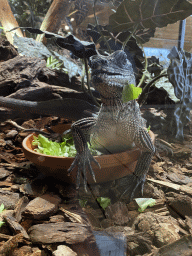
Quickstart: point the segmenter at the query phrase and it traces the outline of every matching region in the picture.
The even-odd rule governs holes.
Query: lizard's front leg
[[[85,190],[87,190],[87,169],[89,170],[92,176],[94,181],[96,181],[94,172],[91,165],[91,162],[94,162],[100,167],[99,163],[95,160],[90,151],[88,147],[88,141],[90,144],[90,138],[91,132],[96,123],[96,118],[93,117],[89,118],[85,118],[78,121],[72,124],[71,129],[74,141],[75,147],[77,151],[77,153],[74,160],[72,164],[68,170],[69,175],[77,165],[78,170],[77,171],[77,175],[76,188],[78,189],[80,185],[80,176],[81,172],[83,174],[84,186]]]
[[[132,200],[134,196],[135,191],[140,184],[141,186],[141,191],[143,195],[143,188],[146,176],[151,163],[152,158],[155,153],[155,148],[151,139],[148,132],[143,128],[141,126],[135,136],[134,142],[136,146],[136,147],[140,148],[142,152],[139,158],[134,172],[132,175],[132,184],[130,188],[128,188],[131,193],[130,200]]]

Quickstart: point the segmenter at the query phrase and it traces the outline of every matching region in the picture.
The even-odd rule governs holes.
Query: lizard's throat
[[[94,86],[96,90],[100,93],[102,104],[108,106],[113,106],[121,104],[122,100],[121,101],[123,88],[122,86],[113,85],[109,85],[105,83],[94,83]]]
[[[117,97],[113,96],[109,97],[106,97],[102,95],[100,95],[101,97],[102,104],[105,106],[117,106],[122,105],[122,102],[121,97]]]

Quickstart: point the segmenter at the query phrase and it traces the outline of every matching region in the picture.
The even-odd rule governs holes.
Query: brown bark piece
[[[77,223],[61,222],[59,223],[52,223],[35,225],[31,227],[28,231],[30,237],[33,243],[34,242],[47,244],[52,243],[65,242],[69,244],[72,244],[79,243],[83,242],[91,236],[92,236],[91,228],[83,224]]]
[[[156,247],[160,247],[166,245],[175,241],[179,239],[180,238],[179,231],[180,231],[178,223],[173,217],[169,216],[161,216],[157,214],[149,212],[145,213],[143,213],[138,216],[135,220],[133,226],[134,229],[138,231],[143,232],[151,238],[151,240]]]
[[[0,206],[3,202],[5,208],[14,209],[17,202],[18,202],[19,198],[19,194],[18,193],[14,193],[7,191],[3,191],[5,190],[0,189]]]
[[[16,218],[17,222],[20,222],[21,218],[21,214],[24,209],[29,202],[29,199],[25,196],[23,196],[18,202],[14,210],[14,217]]]
[[[7,61],[4,61],[0,66],[0,84],[1,86],[11,81],[15,81],[15,84],[19,83],[26,80],[31,80],[35,78],[38,74],[40,74],[42,69],[46,67],[46,63],[45,60],[42,60],[38,58],[34,58],[22,56],[18,56],[14,58]]]
[[[179,194],[171,192],[168,196],[167,194],[167,202],[170,207],[178,214],[183,217],[188,216],[192,216],[192,198],[190,196],[186,195]]]
[[[12,237],[0,247],[0,255],[3,256],[11,255],[14,250],[18,245],[18,243],[22,242],[23,240],[24,239],[22,234],[20,234],[22,233],[18,234]]]
[[[9,240],[12,236],[0,233],[0,241],[7,240]],[[1,220],[0,219],[0,221],[1,221]]]
[[[22,233],[23,237],[27,239],[29,239],[29,237],[27,233],[23,227],[18,223],[14,217],[7,215],[6,216],[5,214],[4,219],[9,226],[13,231],[15,234]]]
[[[0,167],[0,179],[2,179],[10,175],[11,173],[11,172],[2,167]]]
[[[188,256],[192,255],[192,236],[190,235],[186,236],[185,236],[178,240],[172,243],[162,247],[156,251],[150,256],[182,256]]]
[[[61,200],[58,196],[54,195],[46,194],[44,195],[36,198],[29,203],[26,207],[22,214],[22,215],[26,217],[30,217],[30,216],[35,219],[42,219],[47,217],[57,211],[59,203],[61,202]]]
[[[108,218],[113,220],[116,225],[125,225],[129,222],[128,209],[126,204],[122,202],[116,202],[115,204],[111,205],[106,208],[105,213],[107,217]]]
[[[15,249],[12,255],[13,256],[31,256],[33,252],[32,248],[29,246],[23,246],[20,248]]]
[[[9,118],[14,119],[18,117],[27,118],[33,118],[38,116],[36,115],[56,116],[63,117],[70,120],[76,120],[87,116],[83,111],[86,109],[92,112],[99,110],[95,106],[94,108],[92,99],[85,93],[79,92],[80,88],[80,84],[76,79],[75,82],[69,82],[69,78],[68,75],[57,72],[47,68],[45,61],[37,58],[33,58],[17,56],[13,59],[3,62],[0,66],[0,107],[10,108],[13,110],[0,109],[0,119],[4,120]],[[54,83],[62,87],[50,85]],[[17,98],[23,100],[16,100],[11,98]],[[63,86],[69,87],[64,89]]]
[[[10,42],[4,39],[0,38],[0,62],[2,61],[6,61],[15,57],[19,55],[17,51],[14,47],[14,46],[9,43]]]

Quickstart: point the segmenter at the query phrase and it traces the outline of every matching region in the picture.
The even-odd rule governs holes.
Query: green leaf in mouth
[[[142,90],[141,88],[137,87],[136,87],[132,84],[128,84],[124,87],[122,95],[122,101],[125,103],[131,100],[137,99],[140,94],[141,94]]]

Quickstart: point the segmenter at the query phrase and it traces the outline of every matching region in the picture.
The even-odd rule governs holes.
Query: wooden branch
[[[19,26],[13,14],[10,6],[8,2],[8,0],[1,0],[0,9],[0,21],[2,25],[5,30],[5,33],[8,40],[12,45],[13,43],[13,36],[14,34],[15,32],[18,36],[23,37],[23,35],[21,29],[18,29],[14,31],[14,33],[6,32],[16,27],[20,27]]]
[[[54,0],[51,5],[44,19],[40,28],[40,30],[45,31],[54,32],[52,33],[57,33],[61,25],[61,23],[69,13],[70,9],[72,5],[72,1],[70,0]],[[46,43],[46,40],[44,39],[44,35],[38,35],[36,39],[36,41]]]

